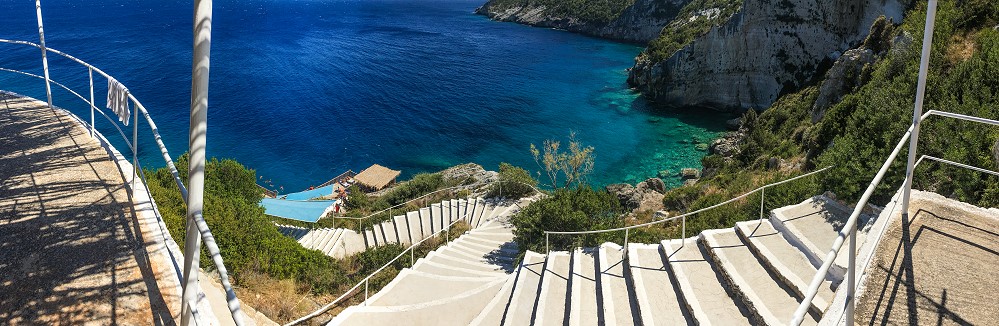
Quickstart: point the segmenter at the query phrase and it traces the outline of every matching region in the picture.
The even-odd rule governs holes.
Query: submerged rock
[[[689,179],[696,179],[700,177],[700,172],[698,169],[692,168],[683,168],[681,172],[681,177],[686,180]]]

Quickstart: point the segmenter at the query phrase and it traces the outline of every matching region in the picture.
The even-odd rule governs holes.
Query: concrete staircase
[[[626,249],[612,242],[595,247],[551,252],[546,255],[528,250],[514,271],[510,271],[510,258],[516,254],[510,227],[503,221],[494,221],[485,227],[472,231],[423,259],[411,270],[407,270],[364,305],[349,308],[334,319],[330,325],[392,325],[401,322],[410,325],[673,325],[681,324],[722,325],[781,325],[789,322],[820,262],[816,257],[831,244],[850,211],[828,198],[817,196],[801,203],[774,210],[768,220],[740,222],[731,228],[707,230],[692,238],[667,240],[654,244],[630,243]],[[839,274],[828,277],[812,306],[804,324],[817,325],[843,277]]]
[[[305,248],[318,250],[331,257],[342,258],[375,246],[390,244],[398,244],[404,247],[429,237],[459,219],[464,220],[473,228],[490,223],[498,216],[510,209],[512,204],[506,204],[480,198],[448,200],[394,217],[373,227],[369,230],[362,230],[361,235],[354,230],[342,228],[328,228],[312,229],[288,225],[275,224],[281,233],[296,240]]]

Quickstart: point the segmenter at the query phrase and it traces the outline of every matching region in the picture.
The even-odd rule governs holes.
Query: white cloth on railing
[[[107,108],[116,114],[121,122],[127,127],[129,123],[130,113],[128,105],[128,89],[114,78],[108,77],[108,84]]]

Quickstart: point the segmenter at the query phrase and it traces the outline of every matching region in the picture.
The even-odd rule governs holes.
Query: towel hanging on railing
[[[118,116],[120,121],[126,126],[129,124],[130,112],[128,105],[128,91],[125,86],[113,78],[108,77],[108,84],[107,107]]]

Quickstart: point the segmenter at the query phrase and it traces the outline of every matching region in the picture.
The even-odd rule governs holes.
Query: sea
[[[349,169],[357,172],[375,163],[402,171],[402,178],[472,161],[494,171],[504,161],[537,173],[541,169],[530,153],[530,144],[540,145],[547,139],[560,140],[565,149],[571,132],[585,145],[594,147],[595,165],[588,182],[596,187],[619,182],[635,183],[661,175],[670,186],[680,185],[679,170],[699,166],[708,144],[724,130],[724,116],[701,109],[652,107],[642,95],[627,86],[626,77],[642,45],[615,42],[558,30],[494,21],[472,12],[485,0],[353,0],[349,1],[271,0],[214,1],[210,76],[207,155],[235,159],[258,173],[262,185],[286,193],[318,185]],[[41,0],[46,45],[89,62],[122,82],[150,113],[172,157],[187,151],[191,81],[192,5],[190,1],[140,0]],[[34,2],[4,1],[0,5],[0,38],[39,42]],[[89,70],[67,59],[49,53],[50,77],[89,100]],[[42,75],[41,51],[28,46],[0,43],[0,67]],[[0,70],[0,88],[45,100],[43,80]],[[165,165],[146,122],[139,120],[138,158],[144,167],[153,168]],[[89,120],[89,104],[53,84],[54,103]],[[130,152],[121,135],[131,138],[131,126],[115,129],[108,120],[98,115],[96,126],[121,152]],[[95,103],[105,106],[107,80],[95,73]]]

